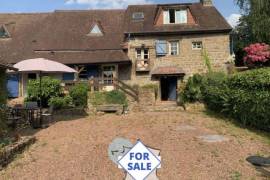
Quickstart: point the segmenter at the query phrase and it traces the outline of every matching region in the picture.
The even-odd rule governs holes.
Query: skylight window
[[[142,12],[136,12],[132,14],[132,19],[135,20],[143,20],[144,18],[144,13]]]
[[[102,36],[103,34],[103,33],[98,24],[95,24],[88,35],[93,36]]]
[[[10,35],[6,28],[4,27],[6,26],[1,26],[0,29],[0,38],[9,38],[10,36]]]

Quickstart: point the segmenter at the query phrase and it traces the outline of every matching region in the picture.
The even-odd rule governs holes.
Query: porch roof
[[[36,51],[31,55],[25,57],[23,57],[27,59],[34,58],[40,58],[40,57],[53,60],[63,64],[94,64],[115,63],[130,63],[131,61],[125,53],[121,50],[93,50],[95,51],[89,50],[40,50]],[[15,59],[10,59],[10,63],[18,63],[18,58],[13,58]]]
[[[176,75],[180,76],[185,75],[185,72],[181,68],[173,66],[166,66],[162,67],[158,67],[152,70],[151,75],[154,76],[169,75]]]
[[[16,71],[18,71],[18,69],[6,64],[0,62],[0,69],[6,69]]]

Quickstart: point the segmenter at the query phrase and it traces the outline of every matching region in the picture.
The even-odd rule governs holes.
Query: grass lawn
[[[250,155],[257,155],[270,156],[270,134],[256,132],[241,128],[230,122],[224,121],[217,117],[208,114],[200,110],[192,110],[177,112],[165,112],[133,113],[128,115],[118,116],[111,114],[96,117],[92,116],[75,120],[63,121],[58,122],[50,127],[41,131],[35,132],[38,141],[0,173],[0,179],[102,179],[115,180],[124,178],[124,173],[111,162],[108,157],[108,147],[114,138],[119,137],[128,138],[134,144],[137,139],[141,139],[143,143],[151,147],[161,150],[162,164],[162,168],[158,170],[158,175],[160,179],[229,179],[266,179],[250,165],[244,160]],[[205,135],[222,135],[229,140],[222,142],[210,143],[202,141],[199,137]],[[182,127],[193,127],[188,130]]]

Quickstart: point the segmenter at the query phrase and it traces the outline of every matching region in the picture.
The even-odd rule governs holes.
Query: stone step
[[[171,102],[164,101],[166,102],[156,102],[155,105],[149,106],[150,105],[142,106],[144,105],[140,104],[140,111],[147,112],[161,112],[176,111],[180,111],[184,110],[183,107],[179,106],[177,106],[176,102],[170,101]]]

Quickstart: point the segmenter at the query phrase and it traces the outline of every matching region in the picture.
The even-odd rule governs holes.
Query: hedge
[[[6,75],[5,70],[0,68],[0,106],[3,106],[1,105],[6,104],[7,95],[6,94]],[[5,117],[5,111],[0,109],[0,139],[1,137],[5,132],[6,130]]]
[[[225,115],[234,119],[243,125],[267,131],[270,130],[270,91],[269,87],[270,81],[270,68],[266,68],[262,69],[248,71],[243,73],[239,73],[228,78],[225,78],[219,82],[221,83],[212,84],[210,83],[215,77],[208,78],[206,82],[202,87],[204,88],[203,92],[204,102],[209,109],[216,112],[221,113]]]

